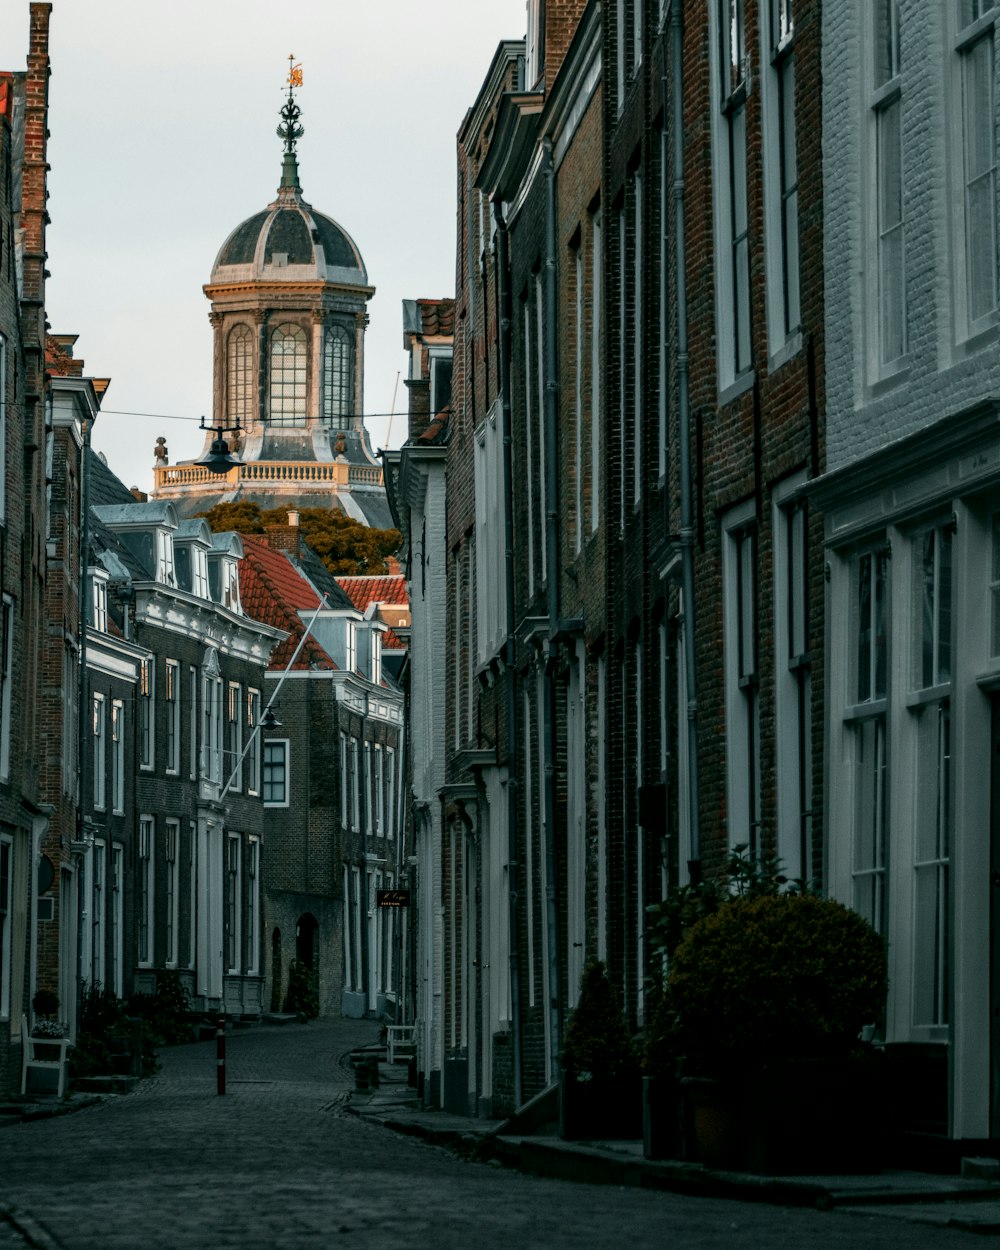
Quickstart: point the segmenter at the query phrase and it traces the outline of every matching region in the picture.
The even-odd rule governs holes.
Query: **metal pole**
[[[216,1033],[217,1093],[220,1097],[226,1094],[226,1053],[225,1030],[225,1018],[221,1016],[218,1020]]]
[[[226,797],[249,750],[260,731],[263,719],[276,699],[287,676],[298,657],[311,630],[320,612],[327,604],[327,599],[324,595],[313,615],[310,619],[296,648],[253,730],[248,738],[243,750],[219,796],[220,802]]]

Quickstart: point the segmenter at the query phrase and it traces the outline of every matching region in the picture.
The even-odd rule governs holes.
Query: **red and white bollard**
[[[226,1067],[225,1044],[225,1018],[219,1018],[216,1035],[217,1047],[217,1094],[221,1096],[226,1093]]]

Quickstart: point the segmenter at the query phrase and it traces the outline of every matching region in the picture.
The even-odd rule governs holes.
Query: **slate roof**
[[[288,664],[305,630],[299,611],[315,610],[321,602],[312,586],[302,577],[284,553],[273,550],[263,541],[250,535],[244,535],[244,556],[240,568],[240,589],[242,605],[246,614],[254,619],[287,631],[290,636],[272,651],[269,669],[283,671]],[[293,667],[295,671],[308,671],[314,668],[331,670],[338,666],[310,633]]]
[[[100,455],[90,449],[87,460],[89,499],[91,506],[114,506],[135,504],[136,500],[129,489],[114,473]]]
[[[329,609],[340,611],[355,611],[354,605],[335,577],[326,567],[318,555],[304,542],[300,542],[298,556],[289,555],[290,560],[319,592],[326,595]]]

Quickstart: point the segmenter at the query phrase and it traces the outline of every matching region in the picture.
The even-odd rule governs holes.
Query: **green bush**
[[[288,984],[285,1006],[286,1012],[295,1012],[314,1020],[319,1014],[319,998],[316,974],[304,962],[294,958],[289,965]]]
[[[72,1076],[107,1075],[124,1065],[133,1045],[134,1027],[123,1002],[108,988],[95,984],[85,986],[81,998],[78,1032],[75,1045],[68,1052],[69,1069]],[[159,1069],[152,1030],[144,1020],[140,1025],[141,1076],[151,1075]]]
[[[178,972],[173,969],[157,973],[156,991],[152,994],[137,993],[129,1000],[129,1011],[131,1015],[140,1017],[147,1023],[156,1046],[174,1045],[192,1041],[192,1015],[189,996]]]
[[[674,953],[667,982],[677,1020],[677,1038],[689,1070],[719,1076],[768,1059],[846,1055],[856,1046],[861,1027],[881,1019],[887,987],[886,957],[883,940],[861,916],[836,902],[803,893],[735,898],[693,925]]]
[[[604,964],[596,960],[588,966],[582,975],[579,1002],[570,1017],[566,1031],[561,1061],[564,1070],[579,1075],[615,1075],[636,1070],[636,1059],[624,1016]]]

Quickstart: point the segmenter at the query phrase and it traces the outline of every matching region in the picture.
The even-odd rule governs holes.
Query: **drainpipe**
[[[675,228],[675,260],[676,290],[680,503],[680,535],[684,608],[684,656],[687,690],[687,744],[690,821],[690,875],[695,880],[700,876],[700,825],[698,775],[697,679],[695,645],[694,554],[695,535],[692,500],[691,440],[689,393],[684,192],[683,61],[683,25],[681,0],[671,0],[669,20],[671,40],[673,184]]]
[[[87,731],[90,724],[89,691],[89,679],[87,669],[87,630],[90,619],[90,586],[88,574],[89,556],[89,498],[90,476],[88,464],[92,420],[84,418],[82,424],[81,474],[80,564],[78,589],[79,609],[80,714],[78,720],[78,751],[77,772],[78,778],[77,839],[82,842],[84,838],[85,791],[88,781]]]
[[[557,807],[555,757],[556,717],[556,671],[558,656],[556,637],[559,629],[558,490],[557,440],[558,388],[556,365],[556,264],[555,177],[551,138],[545,138],[543,145],[543,162],[545,185],[545,379],[546,521],[548,639],[545,671],[546,691],[543,724],[546,847],[548,956],[550,1036],[552,1072],[558,1074],[561,1049],[561,1027],[558,938],[559,930],[556,894],[556,870],[554,847],[554,826]]]
[[[505,631],[506,726],[508,766],[507,820],[509,905],[511,1022],[514,1109],[522,1106],[522,1059],[518,941],[519,869],[517,854],[518,775],[517,771],[519,744],[518,735],[514,584],[513,490],[512,483],[512,420],[510,366],[512,319],[509,268],[509,239],[501,197],[494,199],[494,213],[497,225],[497,270],[500,287],[500,320],[499,365],[503,458],[505,599],[506,614]]]

